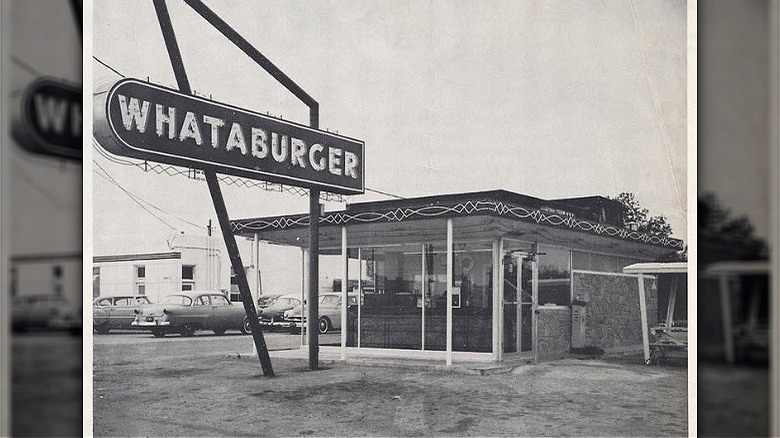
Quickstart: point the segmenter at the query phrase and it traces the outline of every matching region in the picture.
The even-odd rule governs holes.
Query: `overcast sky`
[[[686,1],[511,1],[468,2],[445,1],[252,1],[206,2],[212,8],[320,103],[320,126],[366,141],[366,187],[406,197],[495,189],[503,189],[543,198],[597,195],[614,196],[623,191],[633,192],[651,214],[668,216],[676,237],[686,239]],[[178,176],[160,176],[111,162],[95,152],[94,159],[123,187],[161,209],[155,211],[168,225],[143,210],[117,187],[94,174],[94,254],[165,250],[165,239],[178,229],[194,234],[205,232],[181,220],[203,225],[215,217],[206,184]],[[199,93],[211,94],[213,99],[307,124],[309,110],[182,2],[168,2],[191,85]],[[94,55],[124,75],[175,87],[175,81],[151,2],[115,1],[94,4]],[[307,211],[307,198],[290,194],[223,186],[231,218],[272,215]],[[94,81],[104,83],[120,79],[116,74],[94,61]],[[349,202],[388,197],[371,194],[349,198]]]

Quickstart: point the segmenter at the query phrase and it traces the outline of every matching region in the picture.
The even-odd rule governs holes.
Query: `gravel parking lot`
[[[95,344],[94,388],[94,435],[99,436],[505,436],[683,436],[687,434],[687,373],[684,365],[649,367],[628,361],[590,361],[568,360],[518,367],[512,373],[484,376],[463,375],[441,371],[355,365],[338,363],[317,371],[308,371],[306,360],[271,357],[278,377],[265,378],[255,357],[201,351],[205,338],[170,338],[156,343],[157,355],[141,349],[113,349],[104,338]],[[172,357],[164,353],[171,344],[197,345],[189,355]],[[284,334],[267,335],[269,347],[283,341]],[[217,340],[233,338],[249,344],[251,338],[236,336]]]

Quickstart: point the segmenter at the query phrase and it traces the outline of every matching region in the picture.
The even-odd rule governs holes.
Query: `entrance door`
[[[534,302],[532,291],[532,282],[534,265],[529,259],[528,252],[512,251],[506,253],[503,259],[504,263],[503,320],[503,353],[509,354],[513,353],[521,355],[530,354],[533,348],[533,325],[536,320],[533,316]]]

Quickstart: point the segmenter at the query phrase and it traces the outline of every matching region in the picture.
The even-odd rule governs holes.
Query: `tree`
[[[622,218],[622,226],[626,228],[650,235],[661,237],[669,237],[673,231],[665,216],[661,215],[655,216],[649,216],[649,210],[641,206],[633,193],[623,192],[616,197],[611,199],[618,201],[623,205]]]
[[[766,259],[768,255],[768,248],[765,241],[755,235],[755,228],[746,215],[736,216],[728,209],[722,206],[716,196],[712,193],[706,193],[698,198],[698,233],[699,247],[704,249],[700,252],[704,259],[712,261],[724,258],[751,259]]]

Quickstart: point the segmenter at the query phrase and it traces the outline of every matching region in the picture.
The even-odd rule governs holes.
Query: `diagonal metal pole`
[[[319,128],[319,103],[315,100],[226,22],[200,0],[183,0],[188,5],[248,56],[271,75],[275,79],[309,107],[310,123],[311,128]],[[319,189],[310,188],[309,199],[310,236],[309,243],[309,266],[310,270],[307,319],[309,328],[308,332],[309,350],[309,366],[312,371],[318,369],[318,354],[319,350],[318,337],[318,330],[312,330],[318,320],[319,254],[319,226],[320,208],[319,201],[320,193]]]
[[[202,168],[209,188],[233,269],[237,276],[240,295],[249,323],[264,375],[268,377],[274,377],[273,370],[267,348],[254,305],[234,234],[230,228],[229,218],[216,174],[212,168]],[[181,91],[192,94],[174,32],[165,0],[153,0],[158,19],[177,82]]]

